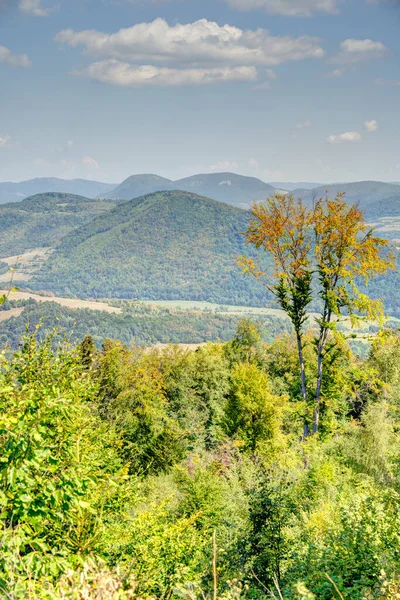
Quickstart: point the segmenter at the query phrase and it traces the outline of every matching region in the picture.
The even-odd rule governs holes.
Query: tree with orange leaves
[[[301,375],[301,385],[303,401],[308,403],[304,356],[304,327],[307,320],[308,307],[313,299],[313,289],[317,289],[322,305],[320,317],[316,320],[318,329],[315,341],[317,357],[317,380],[314,401],[313,432],[318,433],[323,378],[324,362],[330,349],[328,345],[329,333],[335,330],[338,318],[343,315],[350,316],[353,322],[362,315],[375,320],[383,318],[383,307],[381,300],[373,300],[360,292],[356,280],[360,278],[367,282],[371,278],[384,273],[394,266],[392,255],[382,252],[387,245],[387,241],[373,235],[373,230],[366,224],[362,211],[356,206],[349,206],[340,193],[333,201],[328,198],[318,200],[313,207],[306,207],[301,200],[296,200],[290,195],[276,194],[264,203],[255,203],[252,208],[249,226],[245,234],[247,243],[265,251],[272,258],[273,270],[256,265],[255,261],[244,256],[239,258],[239,263],[245,271],[260,280],[274,296],[279,306],[290,318],[295,330]],[[304,437],[308,436],[308,423],[304,427]]]

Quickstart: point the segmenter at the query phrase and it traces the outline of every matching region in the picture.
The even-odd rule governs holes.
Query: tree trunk
[[[307,393],[306,382],[305,365],[303,352],[303,348],[301,334],[297,331],[296,333],[298,352],[299,361],[301,373],[301,381],[302,397],[304,402],[307,403]],[[308,425],[305,421],[303,431],[303,437],[306,438],[309,434]]]
[[[317,434],[319,427],[320,403],[322,386],[323,364],[322,354],[323,348],[322,340],[320,340],[318,346],[318,358],[317,377],[316,392],[314,413],[314,417],[313,434]]]

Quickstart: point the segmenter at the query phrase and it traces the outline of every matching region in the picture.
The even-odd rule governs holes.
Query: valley
[[[257,180],[227,173],[187,178],[183,187],[210,192],[227,201],[220,201],[186,191],[160,190],[127,200],[122,196],[169,186],[168,181],[157,176],[132,176],[114,192],[104,191],[95,199],[62,192],[47,192],[0,206],[0,286],[7,290],[13,268],[13,284],[19,289],[10,295],[9,311],[1,311],[3,344],[16,337],[7,333],[7,329],[17,331],[29,319],[37,324],[41,313],[49,328],[58,319],[65,323],[80,320],[99,332],[96,339],[99,344],[116,331],[129,342],[137,339],[141,343],[164,343],[172,340],[183,343],[202,343],[210,339],[228,339],[240,318],[249,317],[271,325],[269,318],[274,319],[274,329],[287,316],[273,305],[271,296],[256,282],[244,276],[236,263],[236,258],[247,251],[242,233],[247,227],[249,212],[243,208],[251,196],[256,200],[258,194],[268,195],[273,188]],[[394,250],[400,235],[399,197],[393,196],[394,185],[375,182],[361,182],[353,184],[344,184],[350,201],[360,202],[378,234],[389,239]],[[392,273],[369,284],[368,292],[373,297],[386,296],[386,308],[393,318],[400,316],[400,309],[397,298],[398,274]],[[134,332],[133,323],[140,318],[140,310],[152,321],[152,334]],[[307,203],[313,194],[322,194],[322,186],[315,190],[303,189]],[[167,313],[172,328],[170,336],[163,329]],[[190,320],[203,324],[195,335]],[[361,340],[368,335],[368,327],[356,337]],[[127,314],[125,338],[120,328]],[[233,201],[224,191],[233,190]],[[339,192],[342,185],[336,185],[331,192]],[[153,330],[158,319],[160,332]],[[51,308],[54,302],[59,308]]]

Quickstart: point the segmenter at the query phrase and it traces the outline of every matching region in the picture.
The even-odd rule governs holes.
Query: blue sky
[[[0,0],[0,180],[20,180],[38,176],[79,177],[118,182],[132,174],[153,172],[173,179],[199,172],[233,171],[271,181],[313,181],[322,182],[369,179],[400,181],[400,2],[387,0]]]

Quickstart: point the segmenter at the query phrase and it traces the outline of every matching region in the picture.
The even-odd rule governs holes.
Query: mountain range
[[[194,193],[241,208],[249,208],[252,202],[261,200],[278,191],[286,191],[309,202],[328,193],[333,196],[340,192],[345,193],[348,202],[358,202],[364,210],[374,203],[379,202],[382,209],[380,216],[385,216],[386,204],[388,216],[392,215],[397,205],[397,198],[400,198],[400,184],[372,181],[325,184],[282,182],[266,183],[259,179],[227,172],[223,173],[200,174],[174,181],[155,174],[134,175],[117,185],[79,179],[69,180],[50,178],[41,178],[19,183],[0,183],[0,204],[19,202],[28,196],[53,192],[71,194],[93,199],[108,200],[129,200],[156,192],[179,190]]]
[[[83,196],[89,198],[94,198],[101,194],[105,194],[117,186],[114,184],[110,184],[94,181],[79,179],[68,180],[55,178],[35,178],[35,179],[19,182],[0,182],[0,204],[20,201],[25,198],[36,194],[52,192],[66,193]]]
[[[214,173],[210,174],[201,174],[174,181],[163,178],[153,174],[147,175],[137,175],[131,176],[110,192],[99,195],[100,198],[123,199],[128,200],[142,195],[149,194],[159,191],[178,190],[194,193],[239,207],[244,208],[249,207],[252,201],[263,199],[276,191],[274,187],[256,178],[243,176],[231,173]]]

